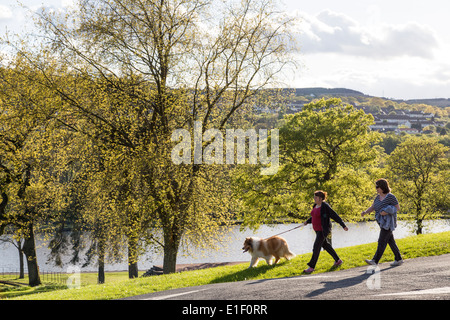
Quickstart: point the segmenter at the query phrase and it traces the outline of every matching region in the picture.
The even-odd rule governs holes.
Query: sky
[[[288,12],[297,16],[301,22],[293,26],[300,48],[300,56],[301,66],[292,79],[293,87],[343,87],[360,91],[366,94],[398,99],[437,98],[450,98],[450,20],[448,16],[450,9],[450,2],[443,0],[358,0],[316,0],[312,1],[298,0],[284,0]]]
[[[439,98],[450,98],[450,20],[447,15],[450,10],[450,1],[445,0],[284,0],[278,0],[281,9],[298,19],[291,29],[297,40],[299,51],[296,55],[299,67],[293,72],[286,73],[285,85],[293,88],[316,87],[334,88],[339,87],[357,90],[369,95],[398,99]],[[7,29],[14,32],[30,30],[32,23],[27,19],[25,10],[17,5],[16,0],[0,0],[0,35]],[[43,5],[57,9],[71,4],[73,0],[20,0],[25,6],[35,9]]]

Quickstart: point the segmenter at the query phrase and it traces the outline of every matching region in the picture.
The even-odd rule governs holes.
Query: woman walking
[[[361,213],[361,217],[375,210],[375,218],[380,227],[380,232],[377,250],[372,260],[364,260],[370,265],[377,265],[381,258],[388,244],[393,252],[396,260],[390,266],[400,266],[403,262],[401,255],[394,238],[393,233],[397,225],[396,222],[396,216],[400,208],[397,198],[391,192],[387,179],[378,179],[376,182],[376,189],[378,194],[375,199],[371,207]]]
[[[314,193],[314,201],[315,203],[311,212],[311,217],[303,224],[305,225],[312,223],[313,228],[316,233],[316,237],[313,248],[313,254],[311,260],[306,264],[310,267],[303,271],[308,274],[313,272],[319,257],[321,248],[324,248],[333,258],[335,260],[334,267],[340,266],[343,262],[332,247],[327,238],[327,236],[331,230],[331,225],[330,218],[331,218],[342,226],[346,232],[348,229],[342,220],[334,210],[325,201],[327,194],[326,192],[319,190]]]

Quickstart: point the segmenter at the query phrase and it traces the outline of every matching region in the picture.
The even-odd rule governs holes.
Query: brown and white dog
[[[285,239],[277,236],[274,236],[267,239],[263,239],[255,237],[247,237],[244,242],[244,246],[243,247],[244,253],[248,251],[252,256],[249,268],[254,267],[257,265],[259,258],[262,258],[266,260],[267,264],[272,265],[272,259],[275,258],[275,264],[283,257],[289,260],[294,257],[295,257],[295,253],[290,252],[288,245]]]

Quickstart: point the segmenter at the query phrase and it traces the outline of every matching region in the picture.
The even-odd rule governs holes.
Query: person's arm
[[[390,215],[396,215],[398,212],[400,208],[399,204],[392,206],[391,207],[389,210],[388,209],[384,209],[387,210],[389,211],[385,211],[384,210],[382,211],[379,213],[383,216]],[[395,210],[392,209],[395,208]]]
[[[391,201],[391,205],[392,205],[396,208],[397,212],[397,214],[400,210],[399,202],[398,201],[396,197],[391,192],[390,197]]]
[[[366,210],[361,213],[362,218],[363,216],[368,214],[374,211],[374,207],[373,205]]]
[[[304,222],[305,227],[306,225],[312,223],[312,217],[309,218],[309,219]]]
[[[336,222],[340,224],[342,228],[346,231],[348,231],[348,229],[344,222],[343,221],[337,213],[327,204],[325,205],[327,206],[330,218],[331,218]]]
[[[399,213],[400,207],[397,199],[393,194],[389,194],[389,199],[390,205],[396,209],[396,211],[391,213],[389,209],[388,211],[390,212],[383,211],[382,211],[379,213],[383,216],[385,216],[389,214],[397,214],[398,211]]]

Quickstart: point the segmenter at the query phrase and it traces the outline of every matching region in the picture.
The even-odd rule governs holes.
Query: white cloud
[[[439,48],[439,42],[434,32],[431,28],[412,22],[405,25],[400,25],[396,26],[390,25],[385,25],[382,30],[380,38],[373,37],[371,44],[376,55],[381,57],[408,56],[413,56],[427,58],[434,58],[433,49]]]
[[[390,59],[374,59],[370,57],[361,57],[336,53],[317,53],[299,56],[303,67],[289,81],[290,87],[325,87],[330,88],[343,87],[360,91],[368,95],[389,97],[398,99],[433,98],[442,97],[447,99],[450,86],[450,63],[425,59],[420,57],[394,57]]]
[[[313,53],[339,53],[356,56],[363,56],[386,59],[402,56],[420,57],[429,59],[433,57],[433,50],[439,48],[439,41],[437,36],[434,31],[430,27],[413,22],[399,25],[385,24],[375,28],[371,28],[365,27],[345,14],[334,12],[326,9],[315,16],[300,12],[301,22],[295,26],[293,31],[297,33],[302,52],[306,54]]]
[[[2,5],[0,5],[0,19],[8,19],[12,18],[13,14],[10,8],[6,6]]]
[[[75,0],[61,0],[61,6],[64,7],[72,7],[76,4]]]

